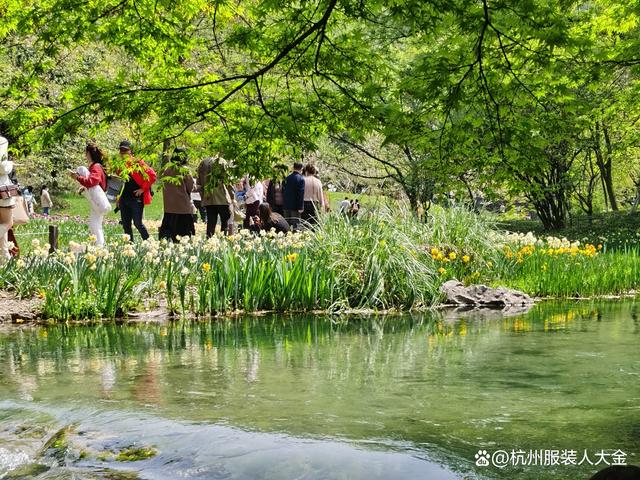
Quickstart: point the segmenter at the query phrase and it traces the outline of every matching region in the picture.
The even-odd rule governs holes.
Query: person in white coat
[[[16,202],[17,188],[10,180],[9,175],[12,171],[14,166],[12,162],[8,160],[8,140],[0,135],[0,262],[10,258],[8,237],[8,233],[13,224],[13,215],[12,211]]]
[[[95,238],[96,245],[100,246],[104,246],[104,240],[103,223],[104,215],[110,211],[110,204],[105,192],[107,189],[107,181],[106,174],[104,169],[105,155],[95,142],[89,142],[85,150],[85,155],[89,167],[82,166],[78,167],[76,171],[70,171],[71,177],[78,181],[82,187],[80,191],[90,203],[91,211],[89,218],[89,231]]]

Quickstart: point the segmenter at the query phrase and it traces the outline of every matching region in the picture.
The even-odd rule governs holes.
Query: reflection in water
[[[142,403],[147,403],[156,404],[160,403],[161,392],[160,391],[158,379],[158,367],[155,358],[151,358],[142,369],[144,371],[134,377],[134,384],[132,389],[133,393],[133,398]]]
[[[276,316],[152,325],[41,328],[0,335],[0,399],[37,405],[45,411],[63,405],[127,423],[128,412],[145,415],[145,424],[192,422],[202,425],[226,424],[248,430],[281,435],[297,446],[302,438],[317,439],[316,452],[324,439],[332,438],[387,449],[386,464],[403,464],[406,454],[438,461],[459,472],[474,472],[474,455],[478,449],[621,449],[629,454],[629,463],[638,463],[640,411],[640,357],[637,307],[634,302],[584,303],[566,304],[549,303],[536,306],[527,314],[497,318],[490,312],[463,313],[448,311],[398,317],[337,318]],[[554,467],[475,471],[481,477],[548,479],[585,477],[596,468]],[[184,454],[199,446],[185,436]],[[304,448],[296,446],[301,468],[305,465]],[[302,478],[325,478],[317,469]],[[264,470],[276,467],[266,455]],[[231,461],[223,455],[219,461],[223,466]],[[420,459],[425,470],[430,464]]]

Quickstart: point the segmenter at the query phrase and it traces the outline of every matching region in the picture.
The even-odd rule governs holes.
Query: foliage
[[[327,139],[345,139],[353,149],[376,137],[391,154],[382,157],[382,176],[398,182],[413,203],[428,203],[436,185],[443,191],[458,189],[473,196],[474,189],[493,195],[526,195],[549,229],[564,226],[573,193],[590,181],[579,172],[589,154],[603,182],[603,197],[613,210],[617,207],[614,176],[623,176],[618,191],[630,181],[620,167],[630,154],[635,164],[639,42],[638,5],[617,0],[599,0],[586,3],[566,0],[522,1],[517,0],[369,2],[350,0],[210,2],[206,0],[113,2],[87,1],[81,8],[68,0],[37,0],[28,4],[7,0],[1,7],[0,60],[7,65],[0,77],[1,130],[10,137],[15,154],[29,154],[54,166],[62,163],[51,145],[64,144],[64,138],[97,136],[112,144],[114,135],[132,136],[143,154],[154,158],[161,144],[164,155],[177,137],[201,157],[220,150],[243,171],[262,178],[274,174],[273,166],[315,148]]]
[[[181,315],[195,314],[200,316],[269,310],[280,311],[342,311],[354,309],[417,309],[429,307],[440,301],[439,288],[444,281],[455,278],[464,282],[511,286],[537,296],[568,297],[623,293],[640,287],[640,267],[638,247],[610,251],[607,244],[591,244],[550,237],[542,239],[530,234],[505,234],[496,229],[490,220],[461,208],[435,209],[428,223],[418,221],[409,212],[370,211],[353,220],[337,215],[324,215],[315,230],[286,235],[271,233],[257,236],[245,231],[231,237],[215,236],[207,240],[201,237],[184,238],[175,244],[153,240],[132,244],[121,234],[110,233],[107,249],[70,240],[68,247],[52,255],[48,255],[48,246],[34,238],[30,254],[0,266],[0,288],[13,290],[22,296],[38,295],[43,298],[43,316],[59,320],[121,317],[131,310],[148,306],[166,306],[169,311]]]
[[[640,287],[640,252],[636,247],[602,254],[603,245],[584,244],[551,238],[540,240],[530,235],[516,237],[514,250],[507,244],[504,253],[504,260],[497,265],[501,277],[508,285],[537,296],[570,297],[580,297],[597,295],[625,293]]]

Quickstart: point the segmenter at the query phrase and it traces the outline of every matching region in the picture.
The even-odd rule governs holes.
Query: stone
[[[37,319],[37,315],[32,312],[20,312],[22,313],[15,312],[11,312],[10,316],[12,323],[18,323],[32,322]]]
[[[440,287],[440,291],[445,295],[445,303],[451,305],[457,305],[493,308],[500,308],[531,305],[534,303],[532,298],[528,295],[522,292],[502,287],[493,288],[482,284],[465,286],[460,282],[456,280],[449,280]]]

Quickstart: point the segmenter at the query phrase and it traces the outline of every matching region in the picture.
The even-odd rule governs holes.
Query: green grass
[[[55,207],[51,209],[51,214],[55,216],[66,216],[87,218],[90,212],[89,202],[81,195],[72,193],[58,195],[52,198]],[[145,218],[152,220],[162,220],[163,212],[162,189],[154,190],[154,195],[151,204],[145,207]],[[117,222],[119,219],[119,215],[112,212],[106,216],[107,220],[113,220]],[[41,213],[41,209],[37,208],[37,213]]]
[[[207,241],[201,235],[176,245],[153,241],[131,244],[123,240],[120,227],[113,222],[106,227],[107,249],[74,243],[87,240],[86,226],[78,220],[59,220],[63,250],[50,256],[43,246],[47,220],[36,220],[21,228],[23,236],[37,241],[21,243],[27,254],[0,267],[0,288],[12,290],[21,296],[40,295],[44,300],[44,316],[58,320],[119,317],[149,302],[166,304],[169,310],[181,315],[194,314],[202,316],[240,311],[343,311],[352,309],[405,310],[429,307],[441,301],[440,286],[447,280],[510,286],[538,296],[569,297],[624,293],[640,287],[640,250],[636,247],[614,249],[572,245],[566,241],[507,236],[494,225],[493,217],[477,215],[462,208],[432,208],[428,222],[421,222],[402,210],[381,208],[365,210],[357,219],[349,220],[338,214],[322,216],[316,230],[284,237],[241,234],[230,238],[216,237]]]
[[[384,206],[395,201],[383,195],[354,194],[343,192],[326,192],[329,199],[330,205],[332,211],[339,211],[341,201],[343,201],[346,197],[350,200],[357,199],[363,209],[369,209]]]
[[[85,241],[89,235],[87,219],[90,212],[89,202],[79,194],[58,195],[54,200],[54,206],[48,219],[41,216],[37,210],[38,215],[30,220],[28,224],[14,227],[14,232],[22,253],[27,254],[32,251],[31,242],[37,240],[42,243],[47,243],[49,239],[49,225],[57,225],[59,232],[59,246],[63,248],[67,246],[70,241]],[[154,195],[152,203],[145,207],[144,218],[150,235],[157,236],[158,223],[163,219],[162,191]],[[106,241],[117,238],[124,232],[119,224],[120,214],[110,212],[105,217],[103,225]],[[138,233],[134,229],[134,236]]]
[[[58,195],[53,199],[55,207],[51,210],[54,215],[88,217],[90,210],[89,204],[83,196],[71,193]],[[358,199],[363,208],[372,208],[385,205],[391,200],[384,196],[358,195],[341,192],[327,192],[331,209],[335,211],[339,210],[339,202],[343,200],[345,196],[351,199]],[[152,203],[145,207],[145,218],[152,220],[161,220],[163,215],[162,189],[156,189]],[[111,213],[106,218],[117,221],[119,215]],[[38,209],[39,214],[42,209]]]

